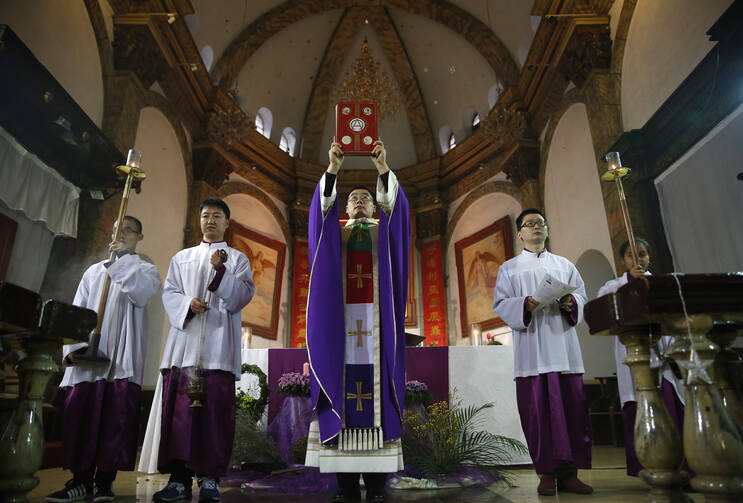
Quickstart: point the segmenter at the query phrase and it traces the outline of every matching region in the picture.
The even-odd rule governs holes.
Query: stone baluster
[[[28,503],[26,493],[38,485],[39,479],[34,474],[41,467],[44,448],[44,436],[42,414],[42,400],[49,378],[58,368],[51,358],[51,354],[60,348],[60,340],[42,337],[32,337],[22,342],[27,355],[19,364],[19,396],[17,405],[0,439],[0,502],[5,503]]]
[[[743,402],[733,383],[734,372],[740,372],[740,367],[743,362],[738,354],[728,349],[734,341],[740,324],[731,323],[715,323],[707,336],[711,341],[719,346],[720,350],[715,357],[714,366],[715,383],[720,390],[723,404],[733,423],[738,426],[739,432],[743,433]]]
[[[743,443],[739,429],[733,422],[724,405],[722,395],[717,385],[712,384],[716,370],[710,365],[720,348],[705,336],[714,324],[709,315],[693,315],[687,320],[677,316],[670,318],[663,329],[676,335],[676,340],[667,353],[681,367],[685,380],[692,371],[691,382],[686,383],[684,425],[684,452],[689,466],[697,473],[691,482],[692,487],[704,495],[707,502],[731,502],[743,500]],[[692,344],[699,357],[699,362],[689,364]],[[704,372],[709,373],[710,383],[705,379]],[[688,329],[691,333],[691,341],[688,335]]]
[[[636,383],[637,413],[634,428],[635,449],[638,459],[644,468],[640,473],[642,480],[650,486],[650,502],[677,502],[690,500],[681,490],[689,482],[689,475],[684,471],[679,470],[683,460],[683,452],[679,433],[663,401],[658,386],[657,369],[650,369],[649,330],[647,326],[620,328],[619,335],[620,340],[627,348],[627,356],[624,361],[630,368]]]

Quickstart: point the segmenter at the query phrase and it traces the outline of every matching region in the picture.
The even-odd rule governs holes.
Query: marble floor
[[[397,502],[409,501],[430,502],[459,502],[476,503],[487,502],[520,503],[557,501],[564,502],[624,502],[647,501],[647,488],[639,479],[626,476],[623,448],[596,446],[593,452],[593,469],[579,472],[580,479],[594,487],[595,493],[589,496],[569,494],[561,494],[551,497],[537,496],[536,489],[539,480],[530,467],[520,467],[507,470],[515,485],[509,487],[503,483],[496,483],[487,488],[431,491],[411,490],[390,491],[390,501]],[[153,493],[163,487],[167,481],[167,475],[151,475],[134,472],[119,473],[113,486],[119,503],[150,502]],[[330,500],[329,494],[299,496],[257,493],[244,493],[238,488],[227,488],[222,491],[222,501],[226,503],[238,502],[313,503],[324,503]],[[43,503],[45,495],[62,488],[70,476],[68,472],[58,469],[40,470],[37,475],[41,482],[29,495],[30,503]],[[702,495],[692,494],[691,499],[697,503],[705,501]],[[194,490],[194,498],[196,502],[198,491]]]

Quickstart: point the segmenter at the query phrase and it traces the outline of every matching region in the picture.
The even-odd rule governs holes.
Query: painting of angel
[[[286,248],[285,244],[246,228],[231,219],[226,235],[226,239],[229,245],[245,254],[249,260],[255,286],[255,293],[253,299],[242,311],[242,326],[251,326],[253,334],[272,339],[277,339],[279,309]]]
[[[458,278],[460,305],[460,314],[463,336],[468,336],[471,323],[480,323],[485,330],[504,324],[502,320],[493,313],[492,308],[494,301],[494,290],[500,265],[513,256],[511,229],[508,215],[493,224],[455,243],[455,254]]]

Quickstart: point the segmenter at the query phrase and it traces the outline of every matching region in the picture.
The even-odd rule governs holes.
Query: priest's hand
[[[560,309],[566,312],[571,312],[572,310],[573,304],[574,304],[572,295],[568,294],[564,296],[559,300]]]
[[[531,312],[535,310],[540,304],[540,303],[532,298],[532,297],[528,296],[526,299],[526,309]]]
[[[374,148],[372,152],[371,159],[379,174],[381,175],[389,171],[389,168],[386,162],[386,150],[382,141],[378,140],[374,142]]]
[[[210,262],[212,266],[215,270],[219,270],[219,269],[227,260],[227,254],[225,250],[221,249],[214,252],[210,258]]]
[[[191,311],[196,314],[199,314],[209,310],[209,306],[202,300],[197,298],[192,298],[189,306]]]
[[[329,162],[327,171],[332,174],[336,175],[341,167],[344,157],[341,144],[335,141],[334,139],[328,152]]]

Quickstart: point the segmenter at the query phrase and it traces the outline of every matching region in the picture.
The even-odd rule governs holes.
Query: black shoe
[[[93,500],[96,503],[101,503],[113,501],[115,499],[115,495],[111,484],[105,484],[103,485],[96,485],[96,489],[95,494]]]
[[[377,492],[371,492],[367,491],[366,500],[367,503],[384,503],[388,502],[387,495],[385,491]]]
[[[70,503],[75,501],[86,500],[91,498],[93,494],[93,487],[81,482],[76,482],[74,478],[65,483],[65,488],[46,496],[45,500],[50,503]]]
[[[355,503],[361,501],[361,495],[360,491],[352,492],[346,491],[340,488],[335,494],[332,500],[333,503]]]

